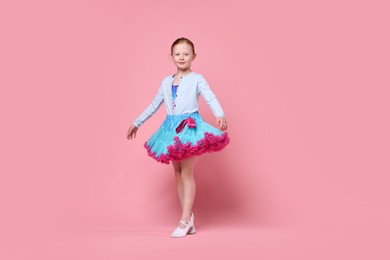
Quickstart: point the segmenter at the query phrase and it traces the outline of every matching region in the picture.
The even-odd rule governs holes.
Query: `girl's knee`
[[[193,178],[193,174],[194,170],[193,167],[186,167],[188,168],[183,168],[181,172],[181,174],[182,178],[186,179],[191,178]]]

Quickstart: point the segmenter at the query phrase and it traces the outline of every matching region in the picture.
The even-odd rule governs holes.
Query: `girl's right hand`
[[[127,133],[127,139],[132,139],[136,137],[136,133],[138,129],[138,127],[136,127],[133,125],[132,124]]]

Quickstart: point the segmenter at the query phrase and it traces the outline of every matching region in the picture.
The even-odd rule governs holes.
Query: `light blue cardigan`
[[[162,82],[156,95],[153,100],[140,116],[134,121],[133,126],[139,127],[144,124],[147,119],[148,119],[159,109],[163,102],[165,102],[166,111],[168,115],[173,115],[191,113],[198,111],[198,102],[199,94],[202,94],[206,102],[215,116],[216,117],[225,117],[224,112],[218,100],[205,79],[202,75],[192,71],[192,72],[181,77],[178,88],[177,89],[175,101],[175,106],[172,105],[172,86],[175,74],[165,77]]]

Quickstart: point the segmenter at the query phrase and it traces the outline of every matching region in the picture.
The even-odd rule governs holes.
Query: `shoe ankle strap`
[[[188,221],[180,220],[180,223],[185,224],[186,226],[191,222]]]

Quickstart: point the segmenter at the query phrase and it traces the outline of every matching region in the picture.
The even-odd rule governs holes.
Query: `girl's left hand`
[[[217,117],[217,124],[220,129],[220,130],[225,131],[227,128],[228,127],[226,119],[223,117]]]

